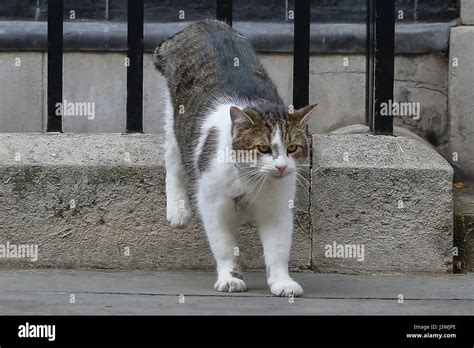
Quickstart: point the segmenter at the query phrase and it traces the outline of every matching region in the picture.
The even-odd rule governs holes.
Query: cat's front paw
[[[245,282],[241,279],[235,277],[229,276],[229,277],[218,279],[214,286],[214,289],[221,292],[244,292],[247,290]]]
[[[275,282],[270,288],[273,295],[278,296],[284,297],[288,297],[292,294],[294,297],[298,297],[302,295],[303,295],[303,289],[298,283],[291,279],[286,279],[286,280]]]
[[[170,223],[173,228],[183,228],[188,224],[191,219],[192,215],[191,210],[187,208],[183,208],[178,205],[171,204],[167,204],[167,219]]]

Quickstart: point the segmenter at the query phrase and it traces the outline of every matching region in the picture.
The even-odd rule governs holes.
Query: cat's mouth
[[[277,172],[273,174],[272,173],[271,177],[278,180],[279,179],[280,179],[284,178],[288,176],[289,172],[279,173]]]

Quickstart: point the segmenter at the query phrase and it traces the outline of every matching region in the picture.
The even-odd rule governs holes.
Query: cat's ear
[[[312,104],[303,108],[296,110],[293,112],[292,117],[298,125],[300,125],[307,121],[314,110],[318,104]]]
[[[230,109],[230,115],[232,123],[233,124],[249,122],[253,125],[255,124],[251,117],[243,111],[237,107],[233,106]]]

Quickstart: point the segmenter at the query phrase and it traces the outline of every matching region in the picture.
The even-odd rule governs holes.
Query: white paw
[[[167,219],[170,223],[173,228],[182,228],[186,226],[189,222],[191,218],[192,214],[190,209],[186,205],[182,204],[173,204],[167,203]]]
[[[247,290],[246,285],[244,281],[240,279],[235,277],[230,276],[222,279],[218,279],[214,286],[214,289],[221,292],[244,292]]]
[[[284,297],[288,297],[291,295],[295,296],[293,297],[298,297],[303,294],[303,290],[302,288],[298,283],[291,279],[286,279],[288,280],[279,281],[275,282],[270,288],[273,295],[278,296]]]

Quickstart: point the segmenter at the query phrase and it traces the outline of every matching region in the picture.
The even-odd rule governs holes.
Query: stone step
[[[195,216],[187,229],[172,229],[166,219],[165,178],[163,155],[163,138],[155,135],[85,134],[23,134],[0,134],[0,177],[3,181],[0,186],[0,244],[8,242],[12,244],[37,244],[39,248],[39,259],[35,262],[14,259],[0,260],[0,266],[78,268],[169,269],[213,269],[213,258],[199,219]],[[263,268],[261,247],[255,229],[242,227],[240,238],[241,260],[246,268]],[[296,226],[291,266],[298,268],[309,268],[311,247],[309,233]]]
[[[214,264],[204,231],[196,215],[188,228],[181,230],[171,228],[166,220],[162,137],[156,135],[0,133],[0,245],[38,245],[38,261],[0,257],[0,267],[110,268],[129,269],[212,269]],[[324,272],[359,273],[389,272],[408,273],[430,272],[435,273],[452,271],[452,168],[432,149],[414,140],[401,137],[339,134],[335,135],[314,135],[312,187],[301,188],[295,203],[296,221],[290,265],[292,269],[311,269]],[[264,267],[262,250],[255,227],[243,226],[239,235],[240,259],[245,269],[260,269]],[[358,246],[362,255],[337,255],[339,245]],[[335,253],[329,256],[325,251],[335,245]]]
[[[430,147],[418,141],[404,137],[380,136],[361,134],[332,134],[313,137],[314,144],[311,217],[313,232],[313,264],[318,270],[326,272],[394,272],[406,273],[419,272],[452,272],[453,219],[452,194],[453,171],[450,165]],[[334,251],[334,245],[355,245],[366,252],[363,258],[341,258],[327,257],[326,250]]]

